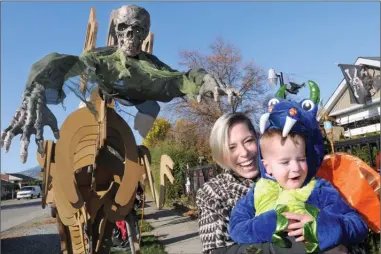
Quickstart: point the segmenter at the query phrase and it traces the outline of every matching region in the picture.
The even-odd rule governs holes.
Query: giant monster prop
[[[150,154],[148,149],[142,146],[137,146],[131,128],[116,112],[116,105],[135,106],[138,112],[135,122],[139,127],[146,125],[151,126],[160,109],[157,101],[167,102],[176,97],[193,96],[200,102],[203,96],[213,96],[216,101],[220,95],[228,95],[229,102],[236,93],[202,69],[192,69],[187,72],[180,72],[172,69],[153,55],[141,50],[143,41],[149,33],[150,25],[150,14],[144,9],[134,5],[124,6],[113,12],[112,24],[117,45],[91,49],[78,56],[55,53],[49,54],[32,66],[20,106],[9,126],[1,134],[1,145],[8,151],[14,136],[21,135],[20,157],[23,164],[27,160],[30,137],[35,134],[38,149],[37,158],[44,172],[43,200],[42,205],[50,204],[57,208],[57,220],[61,241],[61,253],[108,253],[111,245],[111,234],[116,221],[126,221],[132,253],[138,253],[140,247],[134,231],[132,213],[138,181],[148,181],[155,203],[159,209],[164,201],[164,175],[173,183],[174,178],[171,173],[173,162],[167,155],[162,155],[160,169],[160,191],[156,190],[150,168]],[[59,130],[56,118],[46,104],[60,104],[65,98],[65,89],[74,92],[85,105],[68,116]],[[44,141],[42,128],[46,125],[50,126],[57,141],[48,140]],[[143,137],[149,129],[138,129]]]
[[[84,74],[93,88],[98,86],[102,99],[108,102],[111,98],[125,106],[136,106],[139,112],[156,116],[159,110],[159,106],[156,101],[168,102],[177,97],[187,96],[195,96],[200,103],[203,96],[213,95],[216,101],[220,95],[227,95],[230,102],[236,92],[202,69],[192,69],[187,72],[180,72],[172,69],[156,57],[141,50],[142,43],[149,33],[150,25],[150,14],[143,8],[133,5],[127,5],[118,9],[115,22],[115,32],[117,39],[117,47],[96,48],[79,56],[54,53],[49,54],[32,66],[22,98],[21,104],[9,126],[1,134],[1,147],[5,146],[5,151],[9,150],[13,137],[21,134],[20,155],[23,164],[27,160],[30,137],[34,133],[39,153],[43,155],[43,127],[48,124],[52,129],[56,139],[60,137],[56,118],[46,104],[57,104],[62,102],[65,97],[64,86],[76,93],[93,113],[97,114],[95,105],[85,99],[92,93],[88,90],[86,96],[79,92],[79,83],[72,80]],[[147,106],[144,102],[152,104]]]

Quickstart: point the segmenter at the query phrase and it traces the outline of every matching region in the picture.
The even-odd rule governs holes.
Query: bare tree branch
[[[256,122],[258,115],[263,113],[264,101],[269,88],[266,83],[266,77],[262,69],[256,65],[253,61],[244,62],[240,50],[230,43],[228,43],[221,38],[217,38],[210,46],[210,52],[207,54],[203,54],[197,51],[185,50],[181,51],[179,64],[191,68],[202,68],[212,75],[219,79],[224,83],[239,91],[241,95],[240,99],[235,98],[231,106],[224,100],[216,102],[212,99],[205,99],[202,103],[198,103],[194,100],[186,98],[179,98],[174,100],[166,105],[164,110],[168,111],[175,119],[187,119],[187,128],[183,131],[189,136],[190,132],[196,133],[197,139],[198,144],[207,144],[209,132],[214,123],[223,113],[230,112],[245,112]]]

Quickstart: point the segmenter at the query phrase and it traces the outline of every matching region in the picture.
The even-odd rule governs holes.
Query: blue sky
[[[266,71],[271,67],[288,75],[297,81],[302,82],[311,79],[318,83],[322,91],[321,96],[326,102],[342,79],[341,71],[334,63],[353,63],[358,56],[380,56],[380,6],[379,2],[250,2],[142,2],[138,4],[146,8],[151,14],[151,31],[155,32],[154,54],[169,65],[179,69],[179,51],[184,49],[197,50],[207,53],[209,45],[218,35],[240,48],[245,61],[254,61]],[[128,2],[121,2],[3,2],[1,7],[1,129],[6,128],[19,105],[31,65],[47,54],[53,52],[72,54],[80,54],[83,48],[90,8],[95,7],[99,24],[97,46],[105,46],[110,12]],[[1,172],[17,172],[37,165],[34,135],[31,139],[28,162],[21,164],[19,157],[19,136],[13,139],[11,149],[7,154],[1,149]],[[67,115],[77,107],[79,102],[72,96],[65,101],[66,111],[59,105],[50,107],[56,115],[60,126]],[[50,128],[44,127],[45,139],[53,139]],[[308,95],[308,89],[304,89],[300,96]]]

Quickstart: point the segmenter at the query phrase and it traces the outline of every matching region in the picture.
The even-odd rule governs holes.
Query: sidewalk
[[[144,219],[154,227],[153,234],[158,237],[159,241],[165,246],[165,250],[170,254],[178,254],[182,253],[193,254],[202,254],[202,247],[198,232],[198,225],[197,220],[193,220],[187,217],[182,216],[178,211],[165,208],[161,210],[157,210],[154,202],[150,198],[146,196],[146,201],[144,211]]]

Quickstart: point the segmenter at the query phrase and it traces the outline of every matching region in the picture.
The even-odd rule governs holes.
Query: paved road
[[[2,232],[16,226],[32,220],[38,217],[43,216],[50,214],[50,208],[42,209],[41,204],[41,198],[36,199],[28,200],[9,200],[1,202],[1,232]]]

